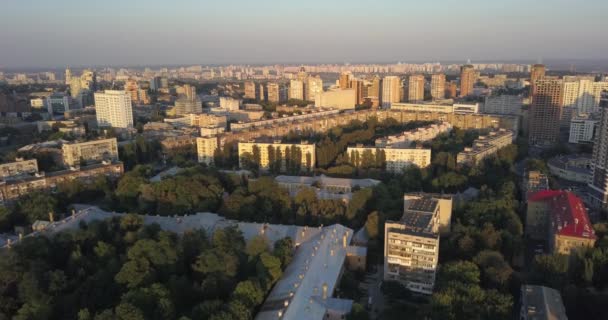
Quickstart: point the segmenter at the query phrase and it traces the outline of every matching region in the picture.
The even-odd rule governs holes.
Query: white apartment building
[[[422,112],[454,113],[457,114],[475,114],[479,113],[479,103],[469,104],[454,104],[450,105],[433,103],[393,103],[389,108],[396,110]]]
[[[482,113],[493,114],[497,114],[520,115],[523,104],[523,98],[519,96],[511,95],[500,95],[496,96],[486,96],[482,109]]]
[[[238,142],[239,167],[243,167],[243,160],[245,153],[254,155],[254,148],[257,147],[260,153],[260,169],[267,170],[270,168],[270,164],[269,147],[271,147],[275,153],[274,155],[274,159],[278,159],[277,154],[280,153],[281,165],[281,170],[286,170],[286,164],[285,160],[288,156],[287,153],[291,148],[296,147],[301,155],[300,163],[302,171],[310,171],[315,165],[316,161],[315,152],[315,144],[304,142],[297,144],[292,144],[276,142],[272,143],[252,142]]]
[[[360,159],[364,152],[371,152],[372,156],[375,157],[377,152],[383,151],[385,155],[386,170],[393,173],[401,173],[404,169],[414,165],[420,168],[424,168],[430,165],[431,161],[431,149],[421,149],[399,148],[381,148],[371,147],[358,146],[354,147],[347,147],[347,155],[352,158],[352,154],[358,154]],[[356,166],[360,166],[360,163],[354,163],[351,158],[351,163]]]
[[[429,141],[437,137],[439,134],[451,132],[453,128],[451,124],[447,122],[443,122],[439,124],[434,124],[413,130],[403,132],[397,135],[388,136],[376,139],[375,144],[376,147],[382,147],[405,148],[410,146],[414,142],[424,142]]]
[[[66,166],[79,166],[81,161],[90,162],[100,162],[105,160],[118,161],[118,147],[116,138],[112,138],[108,139],[96,140],[77,143],[62,144],[63,161]]]
[[[291,81],[290,79],[289,95],[289,99],[305,100],[303,99],[305,98],[304,91],[304,81],[292,79]]]
[[[405,195],[404,200],[404,213],[399,221],[386,221],[385,225],[384,262],[384,281],[397,281],[413,292],[430,295],[433,291],[438,262],[442,205],[450,205],[449,212],[451,216],[451,200],[443,202],[429,195],[411,196]],[[444,212],[448,211],[446,207]]]
[[[217,136],[208,136],[206,137],[199,137],[196,139],[197,147],[197,155],[199,163],[204,163],[208,165],[214,165],[214,155],[219,146],[219,140]]]
[[[491,132],[486,136],[481,136],[475,140],[472,147],[468,147],[457,155],[457,164],[462,164],[475,165],[490,156],[497,153],[502,148],[512,144],[514,137],[513,132],[509,130],[501,129],[500,130]]]
[[[96,114],[98,125],[100,127],[129,128],[133,128],[133,114],[130,94],[124,91],[110,90],[105,90],[104,93],[94,93]]]
[[[573,79],[565,79],[563,90],[563,105],[565,109],[572,110],[572,115],[581,114],[587,114],[599,111],[599,105],[601,97],[601,93],[604,91],[608,91],[608,81],[600,82],[595,82],[591,79],[581,78],[579,79],[575,78]]]
[[[596,129],[599,123],[599,119],[590,117],[586,115],[574,117],[570,122],[569,143],[573,143],[577,144],[582,143],[593,143],[595,136]]]
[[[398,76],[387,76],[383,78],[382,85],[382,107],[386,109],[386,108],[390,108],[393,103],[397,103],[401,101],[401,91],[403,90],[401,80]]]

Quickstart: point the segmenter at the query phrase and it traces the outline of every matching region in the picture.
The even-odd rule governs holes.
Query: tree
[[[35,222],[37,220],[49,220],[49,214],[52,213],[56,216],[58,209],[58,203],[57,199],[48,193],[38,192],[33,192],[19,199],[16,205],[16,212],[25,217],[30,224]]]
[[[257,273],[261,276],[261,281],[266,290],[269,290],[280,277],[282,275],[281,262],[278,258],[275,257],[270,254],[265,252],[259,256],[259,261],[256,266]]]
[[[251,308],[256,306],[262,303],[264,299],[264,292],[258,283],[251,280],[247,280],[238,283],[233,293],[233,298],[240,301],[246,305]]]
[[[230,252],[226,252],[218,248],[213,248],[215,249],[208,250],[199,255],[192,267],[193,271],[206,275],[212,273],[224,274],[229,277],[233,277],[237,274],[239,263],[238,257]]]
[[[250,239],[248,243],[247,242],[246,253],[251,257],[256,257],[262,253],[264,252],[268,252],[270,247],[268,239],[264,236],[262,235],[258,235]]]
[[[282,268],[286,268],[291,262],[293,257],[294,246],[293,241],[290,237],[285,237],[275,242],[274,246],[273,255],[280,259]]]
[[[380,217],[378,212],[374,211],[367,216],[367,219],[365,225],[365,229],[369,238],[371,239],[375,239],[379,236],[380,230]]]

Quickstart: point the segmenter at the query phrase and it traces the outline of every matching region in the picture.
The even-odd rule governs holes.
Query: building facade
[[[22,158],[18,158],[13,162],[0,164],[0,180],[7,180],[18,177],[30,175],[38,173],[37,159],[25,160]]]
[[[424,97],[425,79],[424,75],[410,75],[408,79],[408,102],[415,102],[424,101]]]
[[[348,147],[347,151],[351,164],[357,167],[361,167],[365,165],[364,159],[366,154],[369,154],[374,160],[378,158],[377,153],[379,152],[384,154],[379,157],[384,162],[383,166],[387,171],[395,173],[401,173],[405,169],[412,166],[416,166],[420,168],[425,168],[429,166],[431,162],[431,149],[403,148],[383,148],[371,147],[358,146],[354,147]]]
[[[356,103],[356,93],[355,89],[341,89],[337,90],[332,90],[324,92],[318,93],[315,99],[315,107],[319,108],[321,107],[332,108],[342,110],[355,109]]]
[[[461,67],[460,80],[460,96],[463,97],[470,96],[473,92],[474,86],[476,81],[477,73],[472,65],[465,65]]]
[[[219,146],[218,138],[215,136],[210,136],[206,137],[200,137],[196,138],[198,163],[204,163],[208,165],[213,165],[215,161],[214,160],[214,156],[216,151],[218,150]]]
[[[250,155],[254,157],[257,152],[259,152],[259,159],[254,159],[254,161],[259,161],[259,166],[261,170],[266,170],[270,169],[271,161],[281,162],[278,165],[281,171],[287,170],[287,161],[297,161],[302,171],[310,171],[315,167],[316,161],[316,156],[315,144],[304,142],[297,144],[292,144],[276,142],[272,143],[254,142],[239,142],[238,144],[239,165],[242,169],[246,160],[246,154]]]
[[[71,167],[80,166],[81,161],[88,162],[114,161],[118,161],[118,147],[116,138],[98,140],[76,143],[62,144],[63,161],[66,166]]]
[[[559,136],[560,123],[563,105],[562,101],[563,97],[562,92],[564,83],[560,80],[546,79],[536,81],[529,114],[529,144],[533,146],[548,147],[555,145],[557,143]]]
[[[124,91],[107,90],[103,93],[95,93],[95,105],[97,122],[99,127],[129,128],[133,128],[133,114],[131,101],[131,97]]]
[[[446,79],[445,74],[433,74],[431,77],[431,96],[433,100],[440,100],[445,98],[446,86]]]
[[[490,96],[486,96],[483,104],[482,111],[483,113],[492,114],[498,114],[519,115],[521,114],[523,103],[523,99],[521,96],[511,95],[492,95]]]
[[[382,86],[381,101],[382,107],[386,109],[391,107],[393,103],[401,102],[401,95],[402,89],[401,79],[396,76],[385,76],[382,81]]]
[[[501,149],[511,144],[512,144],[514,137],[513,132],[508,130],[500,129],[501,130],[491,132],[486,136],[481,136],[475,140],[472,147],[466,147],[464,151],[458,153],[456,163],[460,165],[464,164],[472,166],[477,165],[486,158],[497,153]]]

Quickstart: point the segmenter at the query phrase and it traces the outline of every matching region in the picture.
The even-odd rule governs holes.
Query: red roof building
[[[543,190],[530,195],[528,199],[527,221],[526,229],[528,234],[533,238],[540,238],[547,239],[551,252],[567,254],[570,254],[572,248],[584,246],[593,246],[596,239],[595,233],[582,200],[570,192],[558,190]]]

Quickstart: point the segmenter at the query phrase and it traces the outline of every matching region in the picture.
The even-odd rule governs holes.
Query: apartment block
[[[243,161],[246,154],[254,155],[254,148],[259,151],[260,157],[259,161],[260,169],[265,170],[269,170],[271,158],[273,158],[277,161],[281,160],[281,170],[286,170],[286,159],[292,157],[293,153],[293,148],[297,149],[296,156],[300,162],[301,170],[304,171],[309,171],[314,167],[316,162],[315,151],[315,144],[304,142],[297,144],[281,143],[277,141],[272,143],[254,142],[242,142],[238,143],[239,166],[243,168]],[[270,152],[271,152],[275,152],[271,157]]]
[[[433,74],[431,77],[431,96],[433,100],[440,100],[445,98],[446,84],[446,79],[445,74]]]
[[[219,146],[218,138],[215,136],[209,136],[207,137],[199,137],[196,139],[198,162],[200,163],[204,163],[208,165],[214,165],[214,155]]]
[[[535,82],[534,87],[534,93],[532,97],[532,102],[530,106],[529,127],[529,144],[533,146],[548,147],[555,145],[558,141],[561,117],[562,119],[563,99],[562,91],[563,89],[563,84],[562,80],[543,79]]]
[[[594,115],[582,115],[571,118],[573,119],[570,122],[569,141],[567,142],[576,144],[589,143],[593,143],[595,139],[595,135],[600,121],[599,117],[595,117]]]
[[[18,177],[30,175],[38,173],[37,159],[25,160],[22,158],[18,158],[13,162],[0,164],[0,180],[7,180]]]
[[[131,128],[133,127],[133,114],[130,95],[124,91],[107,90],[103,93],[95,93],[95,105],[97,122],[99,127]]]
[[[439,233],[440,221],[440,201],[429,196],[404,199],[404,213],[399,221],[386,221],[385,225],[384,262],[384,281],[397,281],[413,292],[429,295],[433,293],[436,272],[438,264],[439,246],[440,237]]]
[[[411,166],[416,166],[420,168],[424,168],[430,165],[431,161],[431,149],[403,148],[380,148],[374,147],[356,146],[356,147],[347,147],[347,153],[350,158],[352,164],[358,167],[363,164],[361,160],[364,158],[364,154],[369,153],[375,160],[377,152],[383,152],[384,154],[383,158],[385,163],[385,167],[387,171],[395,173],[400,173],[405,169]],[[358,163],[355,159],[361,159]]]
[[[511,95],[494,95],[490,96],[486,96],[483,104],[482,113],[495,114],[520,115],[522,109],[523,103],[523,99],[521,96]]]
[[[472,147],[468,147],[457,155],[457,164],[476,165],[488,157],[497,153],[502,148],[512,144],[514,137],[513,132],[508,130],[500,129],[501,130],[491,132],[486,136],[481,136],[476,140],[474,142]]]
[[[437,137],[438,135],[451,132],[453,128],[451,124],[446,122],[438,123],[408,131],[405,131],[397,135],[393,135],[379,138],[375,140],[375,146],[383,148],[385,147],[402,148],[410,147],[415,142],[424,142],[429,141]]]
[[[332,108],[342,110],[355,109],[356,103],[357,102],[356,91],[355,89],[341,89],[339,90],[332,90],[324,92],[318,93],[315,98],[315,107],[319,108],[321,107]]]
[[[118,147],[116,138],[107,139],[63,144],[62,149],[64,164],[69,167],[80,166],[81,161],[88,162],[100,162],[105,160],[114,161],[118,161]]]

